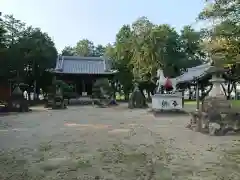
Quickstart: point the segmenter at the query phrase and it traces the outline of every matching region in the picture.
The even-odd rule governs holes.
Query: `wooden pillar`
[[[83,78],[81,82],[82,84],[82,96],[84,91],[85,93],[85,83]]]
[[[91,96],[93,99],[94,93],[94,88],[95,78],[91,78],[91,80],[92,88],[91,86],[92,90]]]
[[[9,94],[11,97],[12,93],[12,83],[13,82],[9,81],[10,83],[9,92],[10,90]]]
[[[185,101],[184,96],[184,92],[186,91],[182,90],[182,108],[184,108],[184,99]]]
[[[115,100],[116,100],[116,90],[115,83],[116,83],[114,79],[113,78],[110,80],[111,86],[111,87],[113,90],[112,98]]]
[[[196,84],[196,97],[197,105],[196,109],[199,110],[200,105],[199,92],[199,83],[197,79]]]
[[[76,95],[77,93],[77,85],[75,81],[74,83],[74,88]]]

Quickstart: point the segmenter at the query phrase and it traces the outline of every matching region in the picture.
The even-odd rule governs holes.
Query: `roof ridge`
[[[107,60],[103,57],[89,57],[71,56],[61,56],[57,61],[55,71],[61,73],[83,74],[98,74],[115,73],[115,70],[114,72],[110,71],[112,70],[110,64],[107,64]]]
[[[94,61],[94,60],[98,61],[102,61],[106,60],[102,57],[91,57],[77,56],[63,56],[61,57],[65,59],[63,60],[87,60]]]

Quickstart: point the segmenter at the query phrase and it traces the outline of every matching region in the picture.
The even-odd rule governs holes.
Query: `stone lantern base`
[[[231,107],[231,101],[228,101],[224,94],[221,87],[221,83],[224,82],[222,78],[217,78],[213,76],[212,80],[211,80],[213,84],[213,88],[208,97],[206,97],[202,105],[202,107],[201,111],[195,112],[191,114],[192,118],[189,126],[186,126],[196,131],[204,132],[208,132],[211,135],[224,135],[229,131],[233,131],[238,132],[240,129],[240,115],[239,110],[235,110],[235,109]]]

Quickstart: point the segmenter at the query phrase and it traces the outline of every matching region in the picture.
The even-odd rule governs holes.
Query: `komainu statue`
[[[132,109],[135,108],[144,108],[148,107],[147,102],[146,104],[146,99],[143,93],[139,88],[137,83],[136,83],[133,91],[131,95],[130,96],[128,106],[128,108]]]
[[[10,99],[8,103],[8,109],[9,111],[22,112],[26,112],[30,111],[28,103],[28,101],[24,98],[22,90],[21,90],[19,85],[16,85],[16,86],[13,91],[11,95]]]
[[[92,95],[92,99],[93,105],[97,105],[99,107],[105,107],[114,105],[118,105],[114,97],[114,90],[110,84],[110,83],[107,79],[101,78],[103,79],[97,79],[95,83],[93,84]]]

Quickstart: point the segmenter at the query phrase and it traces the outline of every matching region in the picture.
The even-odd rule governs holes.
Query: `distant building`
[[[96,79],[102,77],[111,78],[118,72],[111,69],[111,65],[108,60],[102,57],[88,57],[68,56],[59,56],[56,63],[56,66],[53,72],[55,75],[56,79],[62,80],[69,83],[73,84],[77,93],[80,95],[84,94],[91,95],[92,93],[92,86]]]

